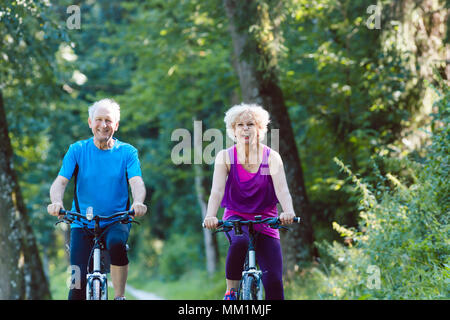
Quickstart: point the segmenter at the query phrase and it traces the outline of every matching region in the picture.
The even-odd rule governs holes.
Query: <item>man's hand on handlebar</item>
[[[136,217],[140,217],[146,214],[147,210],[147,206],[145,204],[137,202],[134,202],[131,207],[130,210],[134,210],[134,212]]]
[[[53,216],[57,216],[60,220],[63,216],[64,215],[60,213],[60,209],[63,209],[64,211],[64,207],[62,203],[60,202],[56,202],[48,205],[47,210],[49,214]]]

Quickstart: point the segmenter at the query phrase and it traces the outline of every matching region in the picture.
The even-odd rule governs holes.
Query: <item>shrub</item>
[[[318,247],[331,258],[330,266],[315,267],[309,271],[317,288],[317,298],[356,299],[450,299],[449,290],[449,209],[449,154],[450,128],[449,124],[450,102],[448,87],[437,104],[439,111],[435,114],[432,126],[431,145],[427,147],[426,157],[422,161],[398,160],[409,169],[411,177],[407,177],[408,184],[403,183],[401,178],[388,173],[379,180],[389,180],[391,186],[385,187],[381,183],[375,190],[355,175],[339,160],[335,159],[341,170],[347,173],[361,193],[359,227],[348,229],[336,223],[332,225],[346,240],[346,244],[321,242]]]
[[[195,269],[201,269],[203,267],[203,253],[200,240],[196,238],[184,235],[174,234],[164,244],[163,250],[159,258],[159,273],[163,279],[172,281],[177,280],[184,274]]]

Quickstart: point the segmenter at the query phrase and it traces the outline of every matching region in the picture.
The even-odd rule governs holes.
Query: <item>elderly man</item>
[[[60,209],[64,209],[63,204],[63,197],[65,189],[70,179],[74,176],[75,184],[75,190],[72,210],[85,214],[87,207],[93,207],[95,214],[106,216],[129,209],[128,182],[131,188],[133,202],[130,209],[135,211],[135,216],[142,216],[148,211],[144,201],[146,194],[137,151],[134,147],[113,137],[114,133],[118,130],[120,117],[120,107],[113,99],[103,99],[93,104],[89,109],[88,123],[94,136],[86,140],[79,141],[71,145],[63,160],[62,166],[57,177],[51,186],[50,193],[51,204],[47,208],[49,215],[59,216]],[[125,300],[124,294],[128,271],[128,259],[126,249],[126,245],[131,225],[121,224],[115,224],[106,230],[105,241],[111,260],[111,277],[114,288],[116,300]],[[92,246],[92,237],[75,222],[71,225],[70,264],[79,267],[81,272],[81,287],[70,289],[69,300],[86,299],[86,270]]]

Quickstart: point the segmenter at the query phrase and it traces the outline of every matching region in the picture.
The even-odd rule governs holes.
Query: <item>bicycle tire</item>
[[[103,286],[101,294],[102,300],[108,300],[108,285],[107,278],[105,277]]]
[[[254,276],[248,275],[244,275],[242,280],[241,283],[239,293],[239,300],[262,300],[261,289],[259,282],[259,279],[255,278]]]
[[[92,282],[92,291],[91,300],[101,300],[101,283],[100,279],[93,279]]]

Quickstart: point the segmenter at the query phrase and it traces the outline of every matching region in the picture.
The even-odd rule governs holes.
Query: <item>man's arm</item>
[[[60,175],[59,174],[53,183],[50,189],[50,197],[51,203],[47,208],[48,213],[53,216],[57,216],[59,215],[59,211],[61,208],[64,209],[63,204],[63,198],[66,187],[69,181],[68,179]]]
[[[130,177],[129,182],[131,189],[133,199],[133,203],[130,209],[135,211],[135,216],[139,217],[144,215],[147,211],[147,207],[144,203],[144,202],[146,195],[146,190],[144,182],[141,176],[135,176],[131,178]]]

